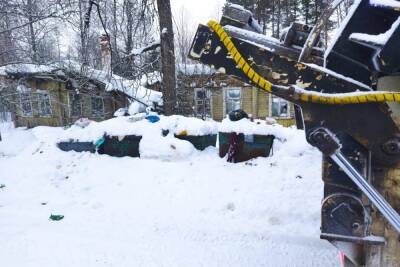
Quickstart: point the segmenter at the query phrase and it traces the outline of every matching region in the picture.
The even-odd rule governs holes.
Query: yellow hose
[[[400,102],[400,92],[377,91],[357,92],[334,94],[328,94],[309,91],[296,87],[294,91],[294,98],[306,102],[322,104],[331,104],[335,105],[342,104],[355,104],[377,102]],[[211,29],[217,34],[220,40],[228,51],[233,59],[244,74],[255,84],[269,93],[272,93],[273,84],[258,73],[247,62],[239,52],[222,26],[217,22],[213,20],[210,20],[207,25]]]

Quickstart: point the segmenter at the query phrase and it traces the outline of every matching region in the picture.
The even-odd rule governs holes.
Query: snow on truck
[[[400,266],[400,104],[400,26],[400,0],[355,0],[333,39],[325,51],[318,45],[323,38],[322,32],[342,0],[334,0],[324,11],[314,26],[294,22],[279,40],[265,36],[250,12],[237,5],[227,5],[220,22],[211,21],[206,25],[199,25],[189,53],[190,58],[212,66],[218,70],[294,103],[297,127],[305,130],[307,141],[323,153],[323,168],[324,194],[321,206],[321,238],[329,241],[345,255],[343,262],[345,266]]]

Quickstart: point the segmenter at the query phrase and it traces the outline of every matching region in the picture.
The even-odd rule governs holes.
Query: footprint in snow
[[[231,211],[235,211],[236,208],[234,203],[232,202],[228,203],[225,207],[227,210]]]
[[[270,225],[280,225],[281,223],[280,219],[276,217],[269,217],[268,222]]]

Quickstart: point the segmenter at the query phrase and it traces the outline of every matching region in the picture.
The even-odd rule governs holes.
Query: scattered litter
[[[49,220],[55,221],[59,221],[63,219],[64,219],[64,215],[55,215],[51,214],[49,218]]]
[[[161,120],[160,119],[158,116],[154,115],[148,115],[150,116],[146,116],[145,119],[152,123],[155,123]]]

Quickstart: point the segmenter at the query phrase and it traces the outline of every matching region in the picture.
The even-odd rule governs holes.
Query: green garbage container
[[[236,147],[233,162],[241,162],[249,160],[254,158],[261,157],[267,157],[271,155],[273,143],[275,136],[271,135],[245,135],[241,133],[237,134],[232,132],[232,133],[219,132],[219,157],[225,157],[228,153],[231,147],[232,138],[235,138]]]
[[[117,157],[123,157],[127,156],[134,157],[140,157],[139,148],[139,144],[142,138],[142,136],[129,135],[122,138],[114,136],[105,136],[103,142],[98,149],[98,154],[104,154]]]
[[[179,139],[188,141],[193,144],[196,149],[202,151],[208,147],[211,146],[216,146],[217,136],[216,134],[212,135],[202,135],[198,136],[188,135],[175,135],[175,137]]]
[[[72,141],[68,142],[60,142],[57,144],[58,148],[64,151],[69,152],[67,151],[84,152],[90,152],[94,153],[95,151],[95,145],[91,142],[75,142]]]

